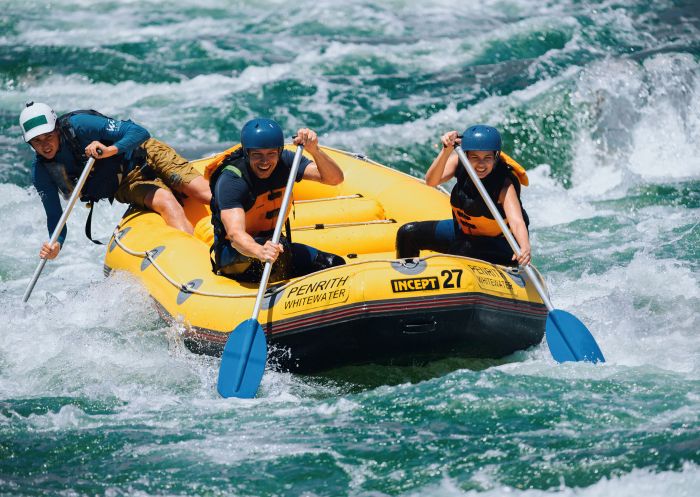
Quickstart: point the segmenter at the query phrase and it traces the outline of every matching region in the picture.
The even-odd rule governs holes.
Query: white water
[[[494,480],[489,468],[485,468],[475,479],[484,490],[464,491],[453,481],[449,477],[445,477],[439,486],[422,490],[420,493],[405,493],[403,497],[415,497],[429,495],[433,497],[493,497],[505,495],[528,497],[607,497],[611,496],[622,497],[638,497],[641,493],[646,497],[692,497],[696,495],[696,489],[700,487],[700,468],[693,464],[686,464],[680,472],[674,471],[657,472],[650,469],[635,469],[631,473],[617,477],[601,479],[598,483],[586,488],[571,488],[566,485],[566,481],[562,480],[560,489],[554,490],[524,490],[508,487],[503,487]]]
[[[546,109],[561,93],[570,93],[576,121],[570,189],[554,177],[558,157],[541,164],[528,164],[531,187],[524,189],[523,200],[531,216],[535,261],[545,272],[555,305],[578,316],[594,334],[607,358],[606,365],[554,364],[544,344],[518,357],[517,362],[488,369],[483,379],[497,371],[516,377],[644,382],[645,375],[655,375],[693,388],[700,377],[700,279],[697,265],[680,243],[700,227],[700,210],[669,202],[637,205],[636,188],[657,185],[679,185],[700,177],[700,66],[691,55],[659,53],[638,64],[634,59],[606,58],[582,67],[573,65],[520,91],[486,97],[464,109],[450,103],[445,109],[401,123],[330,131],[322,136],[322,144],[373,154],[373,149],[437,144],[441,132],[475,122],[506,123],[517,109]],[[19,301],[37,261],[35,255],[46,234],[44,213],[35,191],[0,183],[0,320],[4,324],[0,344],[0,390],[3,399],[66,396],[123,401],[116,413],[103,417],[88,414],[73,404],[29,418],[35,430],[47,432],[143,422],[157,429],[174,429],[197,417],[227,415],[250,423],[244,434],[256,433],[255,415],[262,411],[283,419],[302,419],[307,414],[326,415],[328,423],[342,423],[361,403],[343,390],[282,373],[266,373],[258,400],[221,402],[214,391],[217,361],[183,351],[178,328],[160,322],[143,289],[128,277],[102,279],[103,248],[91,245],[82,234],[87,211],[78,205],[69,222],[69,242],[57,260],[48,263],[27,308]],[[230,115],[239,104],[235,97],[243,92],[257,93],[267,83],[314,72],[321,63],[331,65],[380,52],[383,59],[409,74],[462,67],[481,55],[482,42],[521,34],[550,23],[575,32],[564,48],[542,56],[530,72],[545,69],[556,58],[587,45],[571,11],[589,9],[580,3],[520,1],[509,2],[510,16],[529,16],[498,33],[416,40],[416,26],[424,22],[434,32],[444,27],[436,20],[453,11],[455,2],[409,3],[416,15],[408,22],[391,11],[405,6],[401,1],[382,8],[338,2],[311,5],[303,12],[294,12],[284,22],[294,23],[304,16],[316,16],[327,26],[341,27],[348,16],[363,28],[381,26],[388,36],[406,36],[406,42],[374,46],[349,39],[296,47],[286,39],[277,40],[281,60],[249,67],[238,74],[222,73],[201,74],[175,83],[94,83],[85,75],[54,75],[18,82],[0,93],[0,111],[14,113],[28,97],[52,102],[59,109],[94,107],[108,114],[133,118],[167,141],[185,148],[221,149],[236,140],[237,126],[219,133],[207,120]],[[167,10],[173,2],[124,1],[109,11],[111,30],[90,22],[95,3],[86,0],[60,4],[61,23],[41,14],[21,25],[19,34],[0,34],[0,47],[9,40],[38,45],[90,46],[98,38],[104,45],[146,39],[203,39],[202,45],[213,57],[235,56],[206,39],[231,27],[229,18],[183,19],[166,27],[133,28],[134,9]],[[575,489],[562,480],[560,489],[526,491],[504,486],[488,465],[473,479],[481,484],[479,495],[571,496],[626,495],[694,495],[700,484],[698,465],[687,462],[678,472],[639,468]],[[232,442],[210,434],[206,438],[172,447],[177,453],[234,463],[241,458],[268,458],[319,450],[305,445],[240,437],[240,453],[234,452]],[[344,88],[331,77],[320,77],[316,94],[302,99],[303,107],[341,122],[348,109],[333,99],[333,92]],[[125,208],[101,202],[96,209],[92,235],[106,239]],[[642,43],[647,35],[634,29],[622,8],[600,13],[618,35]],[[402,494],[446,496],[474,495],[445,474],[440,485]],[[177,7],[205,6],[232,14],[238,9],[258,12],[247,5],[218,1],[194,2],[178,0]],[[504,4],[494,0],[470,7],[469,16],[477,22],[494,22],[491,12]],[[685,413],[671,412],[696,427],[700,396],[690,390]],[[372,471],[364,467],[346,467],[356,490]],[[422,93],[409,96],[411,106],[434,103],[438,98]],[[0,146],[7,149],[18,137],[8,133],[0,137]],[[397,102],[378,94],[379,108],[388,108]],[[428,164],[415,164],[411,172],[422,175]],[[0,424],[11,424],[16,417],[0,415]],[[164,450],[157,446],[142,446],[141,453]],[[378,391],[377,395],[406,388],[401,385]],[[464,97],[482,89],[466,85]],[[467,396],[470,384],[461,379]]]

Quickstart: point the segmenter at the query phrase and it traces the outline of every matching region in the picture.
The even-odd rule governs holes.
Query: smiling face
[[[248,152],[250,167],[253,172],[258,178],[263,179],[269,178],[272,174],[277,165],[281,150],[274,148],[269,149],[253,149]]]
[[[50,160],[54,158],[59,149],[60,142],[59,138],[58,129],[50,132],[39,135],[31,139],[29,143],[36,152],[47,160]]]
[[[492,151],[468,151],[466,155],[469,162],[473,167],[477,175],[481,179],[483,179],[493,171],[496,159],[495,153]]]

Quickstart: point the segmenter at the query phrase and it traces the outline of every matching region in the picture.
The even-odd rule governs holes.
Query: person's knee
[[[290,252],[293,252],[293,261],[294,275],[299,276],[319,271],[333,267],[343,265],[346,263],[344,258],[332,253],[322,251],[312,247],[303,244],[293,243]]]
[[[397,233],[397,239],[402,238],[400,239],[412,238],[418,233],[419,229],[420,222],[410,222],[405,224],[400,227]]]
[[[416,238],[418,237],[420,230],[420,222],[409,222],[409,223],[402,225],[397,232],[395,244],[397,258],[417,257],[419,255],[419,251],[416,246]]]
[[[222,261],[221,264],[217,264],[215,272],[219,275],[224,276],[242,282],[259,282],[261,278],[263,270],[262,266],[259,261],[243,256],[232,260]]]
[[[187,195],[194,198],[199,202],[207,204],[211,202],[212,195],[209,183],[203,176],[197,176],[188,183],[183,186],[182,191]]]
[[[167,224],[172,227],[185,232],[189,234],[193,234],[193,227],[185,214],[184,210],[172,192],[166,189],[158,188],[150,200],[146,199],[147,207],[161,215]]]
[[[317,268],[316,270],[326,269],[332,267],[340,266],[346,264],[346,262],[344,258],[335,254],[322,251],[318,250],[313,262],[314,267]]]
[[[148,207],[162,215],[177,215],[184,212],[180,204],[171,191],[160,188],[155,191],[150,200],[150,206],[147,197],[146,202]]]

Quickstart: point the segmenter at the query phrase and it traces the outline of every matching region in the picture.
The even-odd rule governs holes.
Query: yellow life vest
[[[516,161],[505,153],[500,151],[500,156],[504,161],[513,171],[522,186],[529,186],[529,179],[526,170]]]

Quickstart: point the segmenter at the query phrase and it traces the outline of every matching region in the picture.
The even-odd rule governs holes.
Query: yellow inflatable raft
[[[305,181],[295,184],[291,223],[293,240],[344,256],[348,264],[270,285],[258,319],[266,333],[273,362],[281,369],[297,372],[315,372],[346,365],[373,362],[403,364],[447,357],[501,357],[539,343],[543,339],[547,310],[524,272],[469,258],[425,252],[417,259],[395,260],[395,231],[408,221],[445,219],[451,215],[448,195],[412,177],[376,163],[360,155],[323,148],[343,169],[346,181],[337,187]],[[164,318],[184,323],[186,345],[194,352],[220,356],[229,333],[243,320],[250,318],[258,285],[241,283],[213,274],[208,254],[213,237],[209,208],[187,200],[184,208],[195,229],[194,237],[168,227],[159,215],[145,211],[128,211],[121,220],[107,248],[104,273],[125,269],[143,282]],[[201,171],[211,159],[204,159],[193,164]]]

